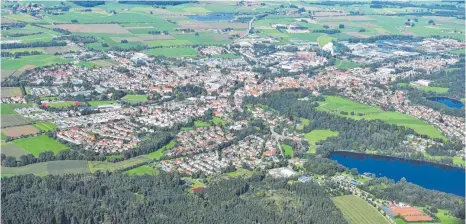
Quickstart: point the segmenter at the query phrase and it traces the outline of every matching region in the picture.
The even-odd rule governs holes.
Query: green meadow
[[[319,102],[320,106],[318,108],[319,110],[328,112],[333,113],[337,115],[346,117],[358,120],[362,119],[371,120],[381,120],[389,124],[392,124],[402,126],[413,129],[417,133],[425,135],[431,138],[438,138],[447,139],[440,131],[433,126],[424,121],[417,118],[412,117],[408,115],[397,112],[389,111],[384,111],[377,107],[361,104],[345,98],[333,96],[327,96],[323,102]],[[345,112],[349,115],[343,115],[339,112]],[[351,112],[354,112],[354,115],[351,115]]]
[[[39,153],[47,151],[52,151],[55,155],[59,152],[66,149],[68,147],[54,139],[49,138],[47,135],[40,135],[38,136],[31,137],[19,139],[12,141],[12,143],[21,148],[29,152],[35,156],[38,157]]]

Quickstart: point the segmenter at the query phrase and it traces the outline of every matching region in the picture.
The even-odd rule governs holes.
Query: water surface
[[[368,172],[376,174],[379,177],[386,177],[398,181],[403,177],[405,177],[407,181],[428,189],[436,190],[465,197],[465,172],[463,169],[419,161],[407,160],[397,158],[382,156],[361,154],[346,152],[333,152],[330,158],[349,168],[357,168],[360,173]]]

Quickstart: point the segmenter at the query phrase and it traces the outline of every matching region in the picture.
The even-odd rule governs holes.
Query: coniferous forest
[[[17,176],[2,180],[2,223],[8,224],[23,223],[168,223],[301,223],[329,224],[347,223],[340,212],[333,203],[323,187],[313,183],[303,183],[287,184],[287,180],[272,180],[259,173],[247,179],[218,180],[202,191],[193,193],[180,176],[163,172],[156,176],[130,176],[117,173],[99,173],[93,174],[37,177],[32,175]]]

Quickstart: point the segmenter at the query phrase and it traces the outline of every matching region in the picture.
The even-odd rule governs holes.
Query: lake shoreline
[[[427,189],[435,190],[456,195],[463,197],[465,196],[465,170],[460,168],[429,162],[408,159],[389,156],[368,154],[344,151],[332,152],[329,158],[350,169],[356,168],[360,174],[367,172],[375,174],[378,177],[385,177],[393,180],[396,182],[404,178],[409,182],[420,186]]]
[[[437,166],[440,168],[448,168],[446,169],[452,168],[456,169],[458,168],[464,170],[462,171],[466,171],[466,167],[457,166],[444,164],[425,160],[419,160],[400,157],[388,155],[372,154],[359,152],[349,151],[340,150],[338,151],[334,151],[329,154],[328,158],[331,159],[332,154],[336,153],[340,154],[344,154],[355,155],[362,158],[363,159],[365,159],[361,157],[370,156],[376,158],[386,159],[393,160],[401,160],[403,161],[412,163],[416,165],[420,165],[421,163],[425,163],[431,165]]]

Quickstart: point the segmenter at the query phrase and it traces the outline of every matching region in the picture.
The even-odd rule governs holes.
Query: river
[[[436,190],[465,197],[465,172],[463,169],[419,161],[407,160],[391,157],[372,155],[344,152],[333,152],[330,158],[349,168],[357,168],[360,173],[368,172],[373,173],[379,177],[386,177],[398,181],[403,177],[405,177],[407,181],[428,189]]]

